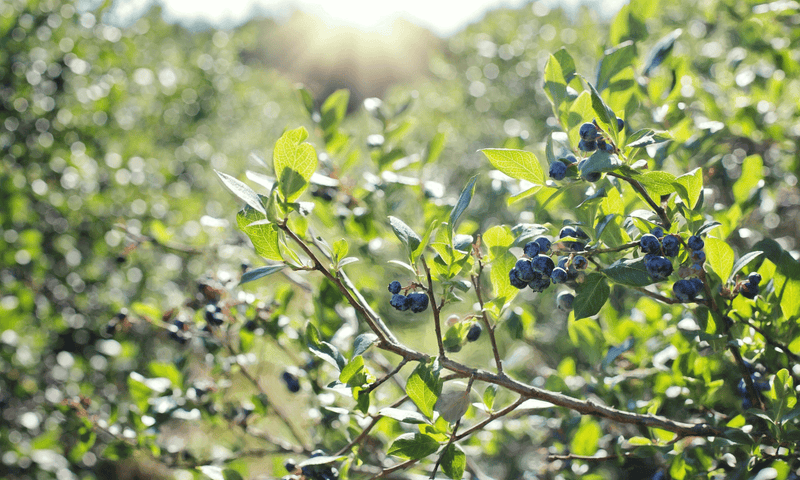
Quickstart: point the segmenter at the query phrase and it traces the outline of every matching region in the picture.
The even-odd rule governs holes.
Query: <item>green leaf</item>
[[[587,81],[591,93],[592,107],[597,117],[596,119],[600,127],[611,135],[612,139],[616,139],[617,133],[617,127],[616,116],[609,106],[605,102],[599,93],[592,84]]]
[[[390,226],[399,240],[408,248],[409,252],[414,252],[421,243],[420,237],[407,225],[401,220],[393,216],[389,216]]]
[[[115,440],[110,443],[103,451],[101,455],[103,459],[114,461],[127,459],[132,455],[134,450],[133,446],[126,442],[121,440]]]
[[[415,411],[393,408],[384,408],[379,411],[378,414],[379,415],[391,418],[403,423],[416,424],[428,424],[429,422],[423,415]]]
[[[303,126],[293,130],[288,130],[277,140],[273,153],[273,162],[275,174],[278,178],[280,195],[285,203],[294,202],[303,192],[307,188],[310,179],[317,167],[318,162],[316,153],[313,147],[304,141],[308,136],[307,130]]]
[[[679,28],[674,30],[660,39],[658,41],[647,54],[643,71],[643,76],[650,77],[653,70],[662,63],[672,50],[675,42],[682,32],[682,29]]]
[[[458,421],[466,412],[470,405],[470,400],[469,391],[463,390],[453,392],[441,393],[433,409],[438,412],[448,423],[452,424]]]
[[[183,376],[174,364],[162,362],[152,362],[148,364],[148,369],[153,377],[161,377],[169,379],[174,388],[182,388],[183,384]]]
[[[756,191],[759,184],[763,179],[763,161],[760,155],[755,155],[747,156],[743,161],[741,168],[741,175],[733,185],[732,190],[735,199],[738,204],[742,204],[746,202],[752,194]]]
[[[565,48],[561,48],[560,50],[550,56],[544,70],[545,84],[545,92],[553,107],[553,110],[557,118],[561,117],[560,112],[562,105],[567,97],[567,86],[575,75],[575,66],[574,61]]]
[[[442,471],[450,478],[454,480],[460,480],[463,476],[466,465],[466,456],[462,449],[456,444],[452,443],[442,452],[441,463]]]
[[[494,402],[498,389],[497,385],[491,384],[485,390],[483,396],[483,402],[486,407],[490,410],[492,409]]]
[[[240,473],[235,470],[231,469],[224,469],[222,472],[223,479],[226,480],[243,480],[243,478]]]
[[[682,198],[686,202],[690,209],[693,209],[696,205],[703,187],[702,169],[699,167],[687,173],[676,178],[676,182],[686,190],[688,198]]]
[[[596,320],[586,318],[574,321],[568,323],[568,334],[572,343],[577,347],[578,351],[587,357],[587,361],[593,365],[600,363],[606,350],[606,346],[603,334]]]
[[[425,165],[429,163],[433,163],[437,161],[443,150],[446,143],[446,133],[442,132],[438,132],[430,141],[427,146],[425,156],[422,164]]]
[[[250,206],[245,206],[237,215],[237,224],[240,230],[248,236],[253,244],[256,253],[269,260],[283,261],[280,250],[279,243],[279,232],[276,225],[267,222],[266,217],[258,212]]]
[[[712,237],[705,238],[705,245],[704,249],[706,254],[706,262],[722,280],[730,278],[734,262],[734,253],[730,246],[725,241]]]
[[[649,128],[645,128],[631,134],[627,139],[626,147],[633,148],[639,148],[654,144],[660,143],[671,140],[672,138],[668,132],[664,131],[657,131]]]
[[[348,385],[349,386],[359,386],[363,384],[363,382],[355,382],[351,384],[351,381],[355,379],[364,369],[364,361],[362,355],[357,355],[341,370],[339,377],[339,381]]]
[[[354,344],[353,357],[361,355],[369,349],[378,339],[377,335],[370,333],[365,333],[360,335],[355,339]]]
[[[544,185],[545,180],[543,172],[538,160],[533,153],[521,150],[507,149],[482,149],[481,151],[489,160],[493,167],[499,170],[503,173],[513,178],[530,182],[536,185]]]
[[[301,86],[297,91],[302,103],[310,117],[313,114],[315,109],[314,106],[314,100],[313,96],[309,90]]]
[[[670,194],[676,191],[674,184],[676,180],[675,176],[669,173],[661,171],[654,171],[650,172],[647,172],[635,177],[634,178],[647,189],[651,196],[658,196]]]
[[[436,361],[429,364],[420,362],[409,378],[406,385],[406,392],[411,400],[415,403],[422,413],[432,419],[433,412],[433,408],[441,392],[442,383],[439,378],[439,371],[437,367],[435,370]]]
[[[409,433],[397,437],[387,451],[388,454],[410,459],[421,459],[437,451],[439,447],[439,443],[431,436],[419,433]]]
[[[616,170],[624,164],[617,155],[604,151],[597,150],[587,159],[581,168],[580,172],[583,177],[596,172],[608,172]]]
[[[596,453],[599,447],[599,441],[602,434],[602,430],[597,422],[590,417],[583,417],[579,427],[572,437],[571,446],[571,452],[577,455],[581,455],[590,456]]]
[[[591,273],[586,277],[585,282],[578,286],[573,304],[574,315],[576,320],[592,316],[598,313],[608,299],[610,293],[610,289],[604,276],[599,273]]]
[[[306,326],[306,341],[309,348],[314,355],[332,365],[340,371],[344,369],[347,362],[336,347],[326,342],[320,340],[320,334],[316,327],[309,321]]]
[[[235,195],[247,203],[251,207],[262,214],[266,215],[266,211],[260,199],[259,195],[246,184],[227,174],[214,170],[215,172],[221,180],[224,186],[230,190]]]
[[[636,49],[632,41],[626,41],[604,52],[604,56],[599,65],[596,82],[598,92],[608,88],[611,79],[624,69],[631,66],[636,56]]]
[[[349,250],[348,242],[344,239],[340,239],[333,243],[332,254],[334,262],[338,262],[346,257]]]
[[[330,139],[332,134],[338,127],[344,118],[346,113],[350,95],[348,89],[341,89],[332,93],[323,103],[320,109],[321,118],[320,125],[325,133],[327,143]]]
[[[472,177],[462,191],[456,204],[451,211],[449,219],[449,224],[451,231],[455,231],[457,221],[469,204],[474,193],[476,181],[478,177],[477,175]]]
[[[243,274],[240,281],[240,285],[246,283],[253,281],[277,272],[283,269],[285,265],[271,265],[249,270]]]
[[[510,229],[504,225],[497,225],[487,230],[482,236],[483,243],[488,249],[489,255],[486,262],[491,262],[497,256],[501,256],[507,253],[509,248],[514,244],[515,238]]]
[[[611,280],[616,283],[630,286],[643,287],[654,283],[647,271],[644,264],[644,257],[633,259],[628,259],[624,258],[619,260],[608,267],[601,272]]]
[[[761,251],[754,251],[746,254],[739,258],[734,264],[728,281],[731,281],[736,274],[745,266],[755,259],[762,255],[764,253]]]
[[[128,391],[131,397],[139,409],[140,413],[147,413],[149,406],[149,397],[153,394],[153,390],[147,385],[138,379],[141,375],[132,371],[127,380]]]

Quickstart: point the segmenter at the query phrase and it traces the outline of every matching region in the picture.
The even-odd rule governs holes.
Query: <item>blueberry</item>
[[[563,256],[562,256],[558,258],[557,267],[564,269],[568,268],[566,266],[569,259],[569,257]]]
[[[246,322],[244,326],[246,330],[253,332],[257,327],[257,323],[256,321],[251,319]]]
[[[550,278],[542,275],[538,273],[536,273],[533,281],[529,282],[528,287],[532,289],[535,292],[541,292],[545,290],[550,284]]]
[[[649,275],[655,280],[661,280],[667,278],[673,271],[672,263],[666,258],[658,255],[649,254],[645,256],[645,266]]]
[[[682,279],[675,282],[673,286],[673,291],[675,298],[682,302],[688,302],[694,300],[698,292],[692,282],[688,280]]]
[[[702,250],[697,250],[692,252],[691,256],[691,260],[695,263],[700,264],[704,263],[706,259],[706,255],[705,254]]]
[[[618,130],[620,132],[624,129],[625,125],[625,124],[624,120],[618,117],[616,118]]]
[[[218,326],[222,324],[224,320],[224,316],[221,311],[218,305],[214,304],[208,304],[205,308],[205,314],[204,312],[205,319],[210,325]]]
[[[667,235],[661,240],[663,252],[665,256],[672,257],[677,256],[680,250],[680,242],[677,237],[671,235]]]
[[[588,239],[588,236],[579,228],[575,228],[568,226],[562,228],[559,234],[559,238],[563,238],[568,237],[579,239],[584,238]],[[576,241],[572,242],[564,242],[565,246],[570,249],[574,251],[581,251],[585,248],[585,243]]]
[[[388,291],[393,294],[397,294],[401,291],[401,286],[400,282],[396,281],[392,281],[388,286]]]
[[[565,226],[560,230],[559,234],[559,238],[571,237],[576,238],[577,238],[577,234],[576,229],[570,226]]]
[[[646,234],[641,237],[640,242],[640,246],[643,252],[647,254],[653,254],[657,255],[661,253],[661,243],[655,235],[651,234]]]
[[[702,250],[704,246],[704,241],[698,236],[693,234],[687,241],[687,245],[690,249],[695,251]]]
[[[556,300],[556,304],[558,309],[564,311],[569,311],[573,309],[574,296],[572,293],[565,291],[558,293]]]
[[[410,307],[412,312],[417,313],[422,312],[427,309],[429,301],[427,294],[423,293],[412,293],[407,296],[411,303]]]
[[[593,141],[597,136],[598,131],[596,126],[593,123],[587,122],[582,124],[579,130],[579,134],[581,139]]]
[[[752,284],[758,285],[760,284],[762,280],[762,276],[759,274],[755,272],[749,274],[748,278],[748,282]]]
[[[553,284],[565,283],[568,279],[568,274],[565,269],[560,267],[555,267],[552,271],[550,275],[551,280]]]
[[[698,294],[704,290],[704,286],[703,281],[699,278],[695,277],[690,279],[689,279]]]
[[[572,154],[568,154],[567,156],[562,159],[563,160],[561,161],[566,160],[565,164],[569,165],[577,163],[578,161],[577,157],[576,157]]]
[[[285,370],[282,374],[282,379],[286,385],[288,390],[293,393],[297,393],[300,389],[300,384],[298,378],[293,374]]]
[[[588,240],[589,238],[589,236],[579,227],[575,227],[576,237],[580,239],[584,239]]]
[[[517,272],[519,279],[524,282],[530,282],[533,278],[534,271],[530,260],[524,258],[517,261],[514,268]]]
[[[525,244],[523,248],[523,253],[529,257],[532,258],[540,253],[540,248],[537,242],[535,240]]]
[[[543,254],[549,251],[551,247],[551,241],[544,237],[537,237],[534,241],[539,247],[539,253]],[[530,256],[531,258],[536,255]]]
[[[654,228],[649,232],[649,233],[653,235],[658,238],[662,238],[664,234],[663,228],[659,226],[658,226]]]
[[[467,340],[471,342],[478,340],[482,332],[481,326],[477,322],[470,327],[470,328],[467,334]]]
[[[294,459],[287,459],[284,464],[284,468],[290,473],[294,472],[296,468],[296,464]]]
[[[742,282],[740,289],[740,293],[746,298],[750,299],[754,299],[758,294],[760,289],[758,285],[748,281],[743,283]]]
[[[542,255],[538,255],[532,259],[531,264],[533,271],[542,275],[549,277],[551,273],[555,266],[553,261],[550,257]]]
[[[511,285],[518,289],[524,289],[528,284],[520,279],[518,270],[512,268],[509,273],[509,279]]]
[[[409,297],[399,294],[394,294],[390,301],[391,306],[400,311],[404,311],[409,309],[411,305],[411,301]]]
[[[565,178],[567,170],[567,165],[560,161],[556,161],[550,165],[549,172],[549,176],[555,180],[562,180]]]
[[[113,320],[107,323],[105,327],[105,334],[108,336],[113,336],[115,333],[117,329],[117,321]]]
[[[597,144],[593,141],[589,141],[581,140],[579,143],[578,148],[582,151],[589,152],[593,151],[597,149]]]
[[[603,137],[599,137],[596,141],[597,148],[600,150],[606,150],[607,145],[606,141]]]

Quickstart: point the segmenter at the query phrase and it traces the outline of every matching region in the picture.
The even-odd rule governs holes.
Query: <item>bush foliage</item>
[[[138,471],[143,478],[455,478],[798,478],[799,408],[796,404],[800,371],[800,267],[796,258],[800,17],[793,2],[630,2],[606,25],[585,9],[572,16],[534,3],[519,10],[500,10],[448,40],[448,50],[433,58],[430,77],[349,112],[347,89],[320,100],[265,68],[243,62],[241,54],[257,33],[245,24],[240,30],[191,33],[163,23],[156,10],[125,29],[104,24],[100,12],[77,12],[70,2],[18,0],[0,5],[0,108],[2,161],[0,362],[0,470],[9,478],[115,478]]]

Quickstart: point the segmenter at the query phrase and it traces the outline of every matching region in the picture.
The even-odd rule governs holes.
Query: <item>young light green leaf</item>
[[[393,216],[389,216],[390,225],[396,236],[409,250],[409,252],[415,251],[421,242],[420,238],[410,227],[401,220]]]
[[[249,270],[243,274],[239,283],[240,285],[246,283],[253,281],[277,272],[284,268],[284,265],[271,265],[267,266],[261,267]]]
[[[269,260],[283,261],[279,245],[279,232],[277,227],[267,221],[264,215],[247,205],[237,215],[237,224],[240,230],[248,236],[253,244],[256,253]]]
[[[739,258],[734,264],[728,281],[731,281],[736,274],[745,266],[755,259],[762,255],[764,253],[761,251],[754,251],[746,254]]]
[[[224,186],[230,190],[235,195],[246,203],[255,210],[265,215],[266,215],[266,211],[261,202],[259,195],[246,184],[227,174],[214,170],[215,172],[221,180]]]
[[[302,103],[306,110],[309,115],[313,114],[315,110],[314,105],[314,100],[313,96],[308,89],[301,86],[297,90],[298,95],[300,98]]]
[[[454,480],[462,480],[466,465],[466,456],[462,449],[454,443],[446,447],[446,448],[442,454],[441,463],[443,472],[450,478]]]
[[[493,167],[499,170],[503,173],[513,178],[528,181],[535,185],[544,185],[544,177],[542,169],[537,158],[533,153],[521,150],[509,149],[482,149],[481,151],[489,160]]]
[[[596,83],[598,91],[602,91],[608,88],[611,79],[624,69],[632,65],[633,61],[636,57],[636,49],[632,41],[626,41],[604,52],[604,56],[600,62],[598,69]]]
[[[427,146],[425,156],[423,161],[423,165],[430,163],[434,163],[438,159],[442,152],[446,143],[446,133],[442,132],[438,132],[429,142]]]
[[[450,213],[449,222],[450,229],[454,232],[457,221],[469,204],[474,193],[476,181],[478,177],[477,175],[472,177],[462,191],[456,204]]]
[[[676,191],[674,185],[676,178],[675,176],[667,172],[659,171],[653,171],[651,172],[646,172],[635,177],[636,180],[645,187],[652,196],[658,196],[670,194]]]
[[[409,433],[397,437],[387,451],[388,454],[410,459],[421,459],[437,451],[439,447],[439,443],[431,436],[419,433]]]
[[[364,369],[364,361],[362,355],[357,355],[349,362],[346,365],[341,371],[339,377],[339,381],[350,386],[356,386],[361,385],[360,381],[355,384],[351,385],[351,381]]]
[[[293,130],[288,130],[277,140],[273,153],[273,160],[274,170],[279,182],[279,191],[285,203],[294,202],[303,192],[307,188],[310,179],[317,167],[318,162],[316,153],[313,147],[304,141],[309,135],[304,126]]]
[[[706,254],[707,263],[721,279],[728,279],[732,272],[734,261],[734,253],[730,246],[723,240],[711,237],[705,238],[705,245],[704,249]]]
[[[338,239],[334,244],[332,248],[332,256],[335,263],[345,258],[349,250],[348,242],[344,239]]]
[[[749,197],[757,191],[759,183],[763,181],[763,160],[759,154],[747,156],[743,161],[741,167],[741,174],[732,187],[734,198],[738,204],[742,204],[747,201]]]
[[[573,304],[574,315],[576,320],[592,316],[598,313],[608,299],[610,293],[610,289],[604,276],[599,273],[591,273],[586,278],[584,282],[578,286]]]
[[[409,378],[406,385],[406,392],[411,400],[415,403],[422,413],[432,419],[434,405],[435,405],[441,391],[442,384],[439,378],[439,373],[438,369],[434,369],[434,363],[428,364],[420,362]]]
[[[328,138],[334,130],[336,130],[346,114],[348,104],[350,95],[348,90],[344,89],[340,89],[332,93],[323,103],[320,109],[321,120],[320,125]]]
[[[573,435],[571,443],[571,451],[578,455],[592,456],[599,448],[598,443],[603,433],[601,428],[597,422],[590,417],[586,416],[581,419],[581,423],[577,430]]]
[[[496,396],[498,389],[497,385],[491,384],[485,389],[482,400],[485,406],[490,410],[492,409]]]
[[[676,178],[676,182],[686,190],[688,197],[683,199],[692,210],[695,207],[700,196],[703,186],[702,170],[699,167],[687,173]]]

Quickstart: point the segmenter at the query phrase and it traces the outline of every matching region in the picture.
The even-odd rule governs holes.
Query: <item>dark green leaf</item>
[[[596,119],[600,127],[610,134],[612,138],[616,138],[617,127],[616,116],[609,106],[605,102],[592,84],[587,82],[591,93],[592,107],[597,117]]]
[[[616,283],[630,286],[643,287],[654,283],[647,271],[644,264],[644,257],[634,259],[621,259],[611,265],[602,271],[609,279]]]
[[[123,460],[129,458],[133,452],[133,447],[127,442],[120,440],[115,440],[104,449],[101,455],[104,459],[115,461],[118,460]]]
[[[672,139],[668,132],[661,131],[657,131],[647,128],[645,129],[639,130],[628,137],[628,142],[625,147],[634,148],[639,148],[654,144],[661,143]]]
[[[456,224],[459,218],[470,202],[474,193],[475,185],[478,177],[477,175],[472,177],[462,191],[456,204],[450,214],[449,221],[449,225],[452,231],[455,231]]]
[[[755,259],[764,253],[761,251],[753,251],[744,255],[737,260],[734,264],[730,276],[729,281],[745,266]]]
[[[604,276],[598,273],[592,273],[587,276],[584,283],[578,286],[573,304],[574,315],[576,320],[597,314],[608,299],[610,293],[610,289]]]
[[[636,49],[632,41],[626,41],[606,51],[598,67],[596,83],[598,91],[602,91],[608,88],[611,79],[624,69],[631,66],[636,56]]]
[[[651,49],[646,56],[645,65],[642,76],[649,77],[654,69],[662,63],[672,50],[675,42],[682,32],[682,29],[678,28],[660,39]]]
[[[315,112],[313,95],[304,87],[300,87],[297,91],[302,103],[309,115],[311,115]]]
[[[332,93],[323,103],[320,109],[321,119],[320,124],[326,135],[326,142],[333,131],[337,129],[339,125],[344,118],[346,113],[350,95],[348,90],[344,89],[340,89]]]
[[[463,476],[466,465],[466,455],[459,446],[453,443],[446,448],[442,454],[441,463],[442,471],[450,478],[454,480],[460,480]]]
[[[226,480],[243,480],[243,478],[240,473],[232,469],[225,469],[222,471],[223,479]]]
[[[398,456],[410,459],[421,459],[437,451],[439,447],[439,443],[432,437],[421,433],[409,433],[397,437],[389,448],[387,454]]]
[[[605,151],[596,150],[583,164],[580,171],[582,177],[595,172],[608,172],[616,170],[624,164],[618,156]]]
[[[441,392],[442,384],[439,378],[439,370],[435,366],[435,362],[428,364],[420,362],[409,378],[406,385],[406,392],[411,400],[415,403],[422,413],[432,419],[433,412],[433,408]]]
[[[284,268],[284,265],[269,265],[271,266],[260,267],[255,269],[249,270],[243,274],[240,281],[240,285],[246,283],[253,281],[277,272]]]

